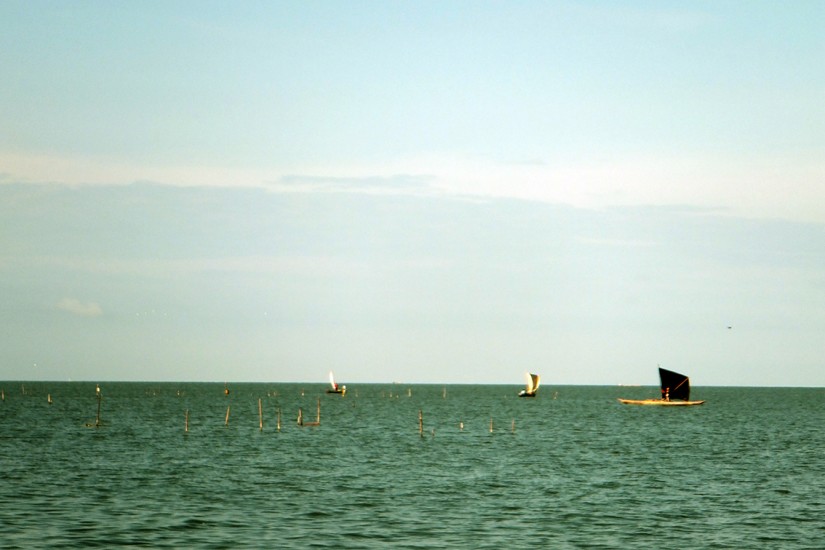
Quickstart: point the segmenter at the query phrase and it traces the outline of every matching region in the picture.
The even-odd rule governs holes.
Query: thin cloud
[[[542,159],[536,158],[529,158],[525,159],[513,160],[503,164],[507,164],[515,166],[546,166],[547,162]]]
[[[85,303],[75,298],[64,298],[55,305],[58,309],[77,316],[86,317],[97,317],[103,314],[103,311],[99,304],[92,302],[87,302]]]
[[[616,247],[650,247],[659,246],[661,243],[651,240],[643,240],[625,239],[613,238],[615,239],[604,238],[577,237],[577,240],[582,243],[587,245]]]
[[[821,200],[825,171],[821,151],[752,156],[745,154],[723,156],[699,153],[576,157],[555,157],[545,160],[527,155],[508,161],[475,156],[426,154],[379,163],[363,163],[352,166],[305,167],[299,171],[278,173],[278,169],[241,169],[213,166],[149,166],[112,163],[92,158],[71,159],[41,156],[22,157],[0,154],[0,164],[6,169],[0,176],[0,184],[50,182],[66,185],[120,185],[143,182],[179,187],[263,188],[276,193],[355,193],[375,195],[432,196],[482,200],[505,198],[564,204],[587,209],[646,205],[678,205],[703,209],[722,209],[735,216],[822,222],[825,218],[825,203]]]
[[[400,193],[406,194],[430,192],[434,176],[421,175],[397,174],[389,176],[340,177],[297,175],[286,175],[271,184],[270,189],[282,191],[312,192],[310,191],[324,192],[387,193],[391,194]]]

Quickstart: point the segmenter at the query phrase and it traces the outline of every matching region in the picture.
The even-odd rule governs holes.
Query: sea
[[[214,383],[100,383],[100,399],[94,382],[6,382],[0,382],[0,548],[21,548],[383,548],[559,548],[825,548],[825,388],[693,387],[692,398],[707,401],[694,407],[648,407],[619,404],[617,398],[658,397],[658,387],[542,386],[535,398],[518,398],[518,385],[350,384],[345,395],[328,394],[324,384],[234,383]]]

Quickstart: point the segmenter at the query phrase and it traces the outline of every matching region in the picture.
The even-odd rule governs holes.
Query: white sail
[[[536,392],[538,388],[540,383],[540,379],[539,375],[530,373],[525,373],[526,385],[525,393],[532,394]]]
[[[335,383],[334,376],[332,371],[330,371],[329,374],[329,379],[333,390],[337,390],[338,388],[337,384]]]

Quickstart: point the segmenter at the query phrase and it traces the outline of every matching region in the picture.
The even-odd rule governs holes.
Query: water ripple
[[[818,548],[825,539],[825,467],[821,458],[824,447],[825,393],[821,390],[708,388],[705,407],[685,410],[655,410],[617,405],[614,388],[559,388],[559,399],[518,400],[510,387],[451,387],[445,400],[441,387],[415,387],[412,397],[386,397],[395,386],[366,386],[347,398],[301,393],[305,386],[278,385],[277,396],[262,398],[267,417],[263,431],[258,426],[257,398],[273,394],[271,385],[245,385],[226,398],[221,385],[111,384],[105,396],[102,428],[86,428],[96,404],[87,384],[26,384],[33,394],[0,402],[0,516],[4,548],[69,547],[235,548],[240,547],[315,548],[582,548],[655,547],[672,542],[696,548]],[[322,426],[298,428],[293,411],[314,411],[321,396]],[[418,434],[418,410],[424,410],[425,434]],[[40,399],[47,391],[57,398],[51,408]],[[275,411],[283,411],[281,431],[275,427]],[[185,410],[190,412],[189,432],[183,431]],[[229,425],[225,425],[226,406],[233,410]]]

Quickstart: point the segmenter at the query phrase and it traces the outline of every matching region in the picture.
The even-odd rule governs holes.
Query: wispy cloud
[[[498,160],[485,156],[445,154],[423,154],[375,163],[355,163],[351,165],[307,166],[282,171],[276,167],[247,169],[200,166],[153,166],[122,164],[99,159],[68,159],[40,156],[11,156],[0,153],[0,162],[7,170],[0,175],[0,183],[24,183],[51,182],[70,185],[95,184],[130,184],[141,180],[176,186],[207,186],[237,188],[263,188],[275,193],[355,193],[377,195],[439,196],[483,199],[510,198],[539,202],[560,203],[588,209],[618,206],[676,205],[706,209],[724,209],[733,215],[757,218],[777,218],[820,222],[825,220],[825,203],[821,200],[825,169],[819,151],[754,156],[733,154],[724,156],[699,153],[605,155],[539,158],[525,156],[522,161]]]
[[[429,175],[399,174],[385,176],[341,177],[301,175],[287,175],[270,184],[270,189],[281,191],[351,192],[393,194],[400,193],[406,194],[415,193],[425,193],[429,191],[435,178]]]
[[[720,156],[699,153],[664,155],[635,155],[554,159],[553,161],[524,163],[500,162],[485,157],[421,159],[414,165],[427,166],[427,171],[436,175],[432,187],[438,194],[500,198],[514,198],[531,201],[567,204],[587,209],[632,206],[677,206],[684,208],[724,210],[733,215],[756,218],[771,218],[820,222],[825,220],[825,208],[821,200],[825,166],[816,156],[807,154],[763,155],[759,158],[739,155]]]
[[[144,277],[174,276],[185,277],[201,274],[262,274],[269,275],[334,273],[340,275],[362,275],[376,270],[376,265],[363,260],[314,255],[301,256],[271,257],[263,256],[165,259],[122,259],[103,262],[67,257],[43,257],[11,260],[7,257],[0,257],[0,262],[7,268],[24,269],[31,268],[48,268],[53,270],[83,273],[89,275],[130,275]],[[449,264],[445,261],[424,257],[382,262],[381,267],[387,270],[400,269],[439,269]],[[102,308],[95,302],[84,303],[74,298],[64,298],[55,305],[58,309],[81,316],[98,316],[103,314]]]
[[[5,170],[0,183],[15,183],[38,184],[51,183],[65,185],[127,185],[137,182],[148,182],[177,186],[200,186],[246,188],[263,186],[265,181],[273,178],[271,170],[259,168],[242,168],[203,164],[158,164],[137,160],[97,155],[71,155],[0,151],[0,164]]]
[[[59,301],[56,305],[58,309],[77,316],[86,317],[96,317],[102,315],[103,311],[99,304],[92,302],[83,302],[75,298],[70,298],[66,297]]]
[[[651,247],[661,245],[657,242],[652,240],[633,240],[635,239],[602,238],[578,237],[577,240],[582,243],[587,245],[616,247]]]

